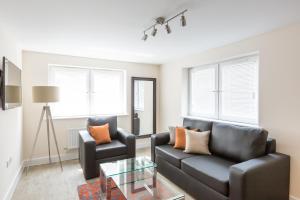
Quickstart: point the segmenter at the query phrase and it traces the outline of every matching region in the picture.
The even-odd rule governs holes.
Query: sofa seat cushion
[[[111,143],[97,145],[96,148],[96,160],[122,155],[127,153],[127,149],[126,145],[122,143],[118,140],[112,140]]]
[[[185,158],[188,158],[194,155],[192,154],[188,154],[183,152],[183,150],[178,149],[174,149],[173,146],[169,145],[162,145],[160,146],[156,146],[155,151],[156,156],[159,156],[170,163],[171,164],[179,168],[181,167],[181,160]]]
[[[182,160],[181,165],[182,170],[193,177],[197,179],[202,183],[206,185],[224,195],[228,196],[229,192],[229,167],[237,163],[235,163],[215,156],[207,155],[203,155],[199,156],[195,156],[188,158]]]

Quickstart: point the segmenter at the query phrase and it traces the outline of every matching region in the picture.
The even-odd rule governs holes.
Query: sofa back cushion
[[[111,139],[117,139],[117,116],[111,116],[107,117],[92,117],[88,118],[87,125],[87,129],[90,126],[100,126],[104,125],[108,123],[109,125],[109,131]]]
[[[183,121],[183,126],[188,128],[189,129],[198,129],[196,130],[202,132],[205,131],[211,131],[212,129],[212,122],[203,120],[193,119],[188,118],[184,118]]]
[[[210,149],[213,154],[238,162],[242,162],[264,155],[266,151],[266,147],[268,132],[260,128],[249,127],[245,126],[240,126],[229,124],[224,123],[214,122],[212,128],[211,138],[210,145]]]

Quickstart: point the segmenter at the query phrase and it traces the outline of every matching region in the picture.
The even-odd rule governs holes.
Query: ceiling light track
[[[186,8],[185,10],[166,20],[165,19],[164,17],[159,17],[155,19],[155,23],[149,27],[147,28],[143,31],[143,35],[142,40],[146,41],[148,37],[147,31],[152,30],[151,34],[154,38],[157,32],[157,28],[156,27],[157,25],[161,25],[161,26],[165,25],[166,32],[169,34],[171,33],[171,29],[169,25],[169,21],[170,21],[178,17],[178,16],[182,16],[180,18],[180,23],[182,27],[186,26],[186,19],[184,13],[188,11],[187,10]]]

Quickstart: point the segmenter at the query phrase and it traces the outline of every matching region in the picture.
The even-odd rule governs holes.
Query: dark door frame
[[[153,134],[157,134],[156,133],[156,78],[140,77],[131,77],[131,130],[133,134],[134,120],[134,95],[135,91],[134,86],[134,81],[152,81],[153,85]],[[146,134],[148,135],[142,135],[136,137],[138,138],[146,138],[151,136],[152,134]]]

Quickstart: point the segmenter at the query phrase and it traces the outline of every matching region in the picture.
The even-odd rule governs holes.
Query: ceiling
[[[0,13],[0,27],[15,37],[20,48],[28,50],[78,56],[158,64],[167,62],[173,59],[230,43],[280,27],[300,21],[300,0],[294,0],[105,0],[28,0],[24,1],[16,0],[1,0]],[[146,42],[141,40],[143,30],[152,24],[154,19],[159,16],[170,17],[185,9],[189,9],[186,14],[187,22],[187,27],[180,27],[179,18],[174,20],[170,24],[173,33],[168,36],[163,26],[158,28],[158,32],[155,38],[149,36]]]

